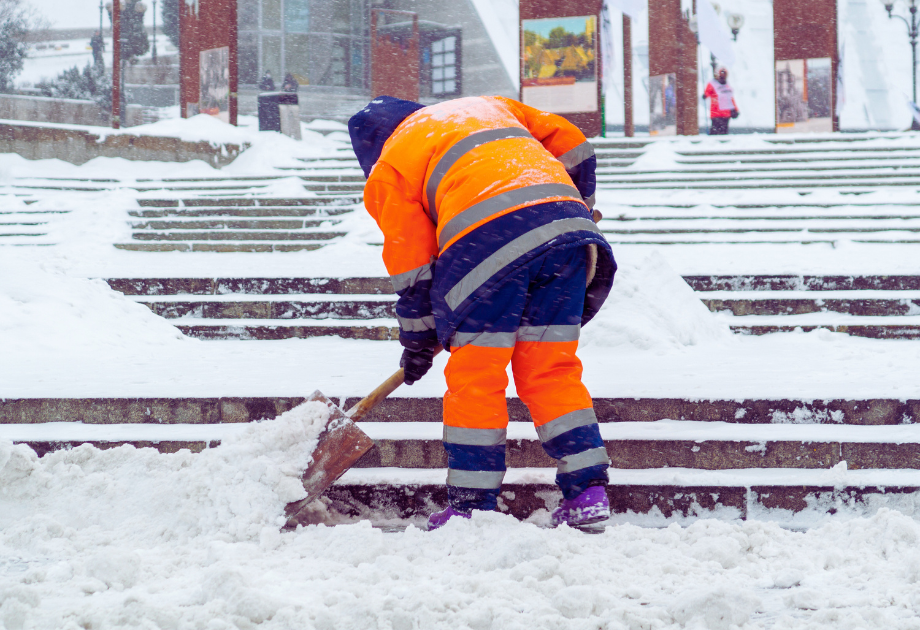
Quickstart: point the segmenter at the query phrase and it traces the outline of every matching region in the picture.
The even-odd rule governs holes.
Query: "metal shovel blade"
[[[307,496],[301,500],[288,504],[285,509],[287,520],[285,529],[293,528],[298,525],[307,505],[317,498],[368,451],[373,447],[374,443],[338,406],[317,390],[305,400],[325,403],[330,412],[326,427],[320,435],[317,446],[313,454],[313,460],[303,474],[302,479]]]

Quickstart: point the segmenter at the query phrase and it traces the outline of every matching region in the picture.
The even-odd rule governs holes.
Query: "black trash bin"
[[[280,108],[281,105],[299,105],[298,94],[287,92],[266,92],[258,95],[258,107],[259,131],[282,131]]]

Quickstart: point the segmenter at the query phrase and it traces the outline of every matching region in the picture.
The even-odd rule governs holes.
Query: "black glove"
[[[731,112],[731,118],[734,119],[738,118],[740,114],[739,113],[737,109],[732,109]]]
[[[399,365],[405,370],[405,377],[404,381],[406,385],[411,385],[422,378],[428,372],[432,365],[433,361],[434,350],[430,348],[417,350],[405,348],[401,357]]]

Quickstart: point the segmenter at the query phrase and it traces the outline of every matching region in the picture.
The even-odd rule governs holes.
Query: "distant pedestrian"
[[[300,87],[298,82],[291,73],[287,73],[284,78],[282,86],[282,91],[292,93],[296,93]]]
[[[729,119],[739,117],[739,112],[733,96],[733,91],[727,80],[728,72],[725,68],[719,68],[715,80],[709,82],[705,89],[703,98],[710,98],[710,108],[711,126],[709,135],[728,135]]]
[[[103,54],[104,50],[104,42],[101,33],[97,30],[92,37],[90,44],[92,50],[94,65],[103,68],[104,66]]]
[[[271,75],[270,71],[266,71],[261,80],[259,84],[259,89],[264,92],[272,92],[276,90],[275,84]]]

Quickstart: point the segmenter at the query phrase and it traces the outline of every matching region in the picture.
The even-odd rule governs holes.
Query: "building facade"
[[[278,87],[288,72],[299,82],[303,114],[307,117],[343,118],[356,109],[356,104],[371,97],[371,18],[373,10],[409,11],[418,14],[420,37],[420,95],[424,103],[462,96],[492,94],[516,97],[517,90],[501,61],[471,0],[238,0],[238,45],[241,113],[253,112],[260,79],[269,72]],[[398,19],[385,27],[399,30]]]

